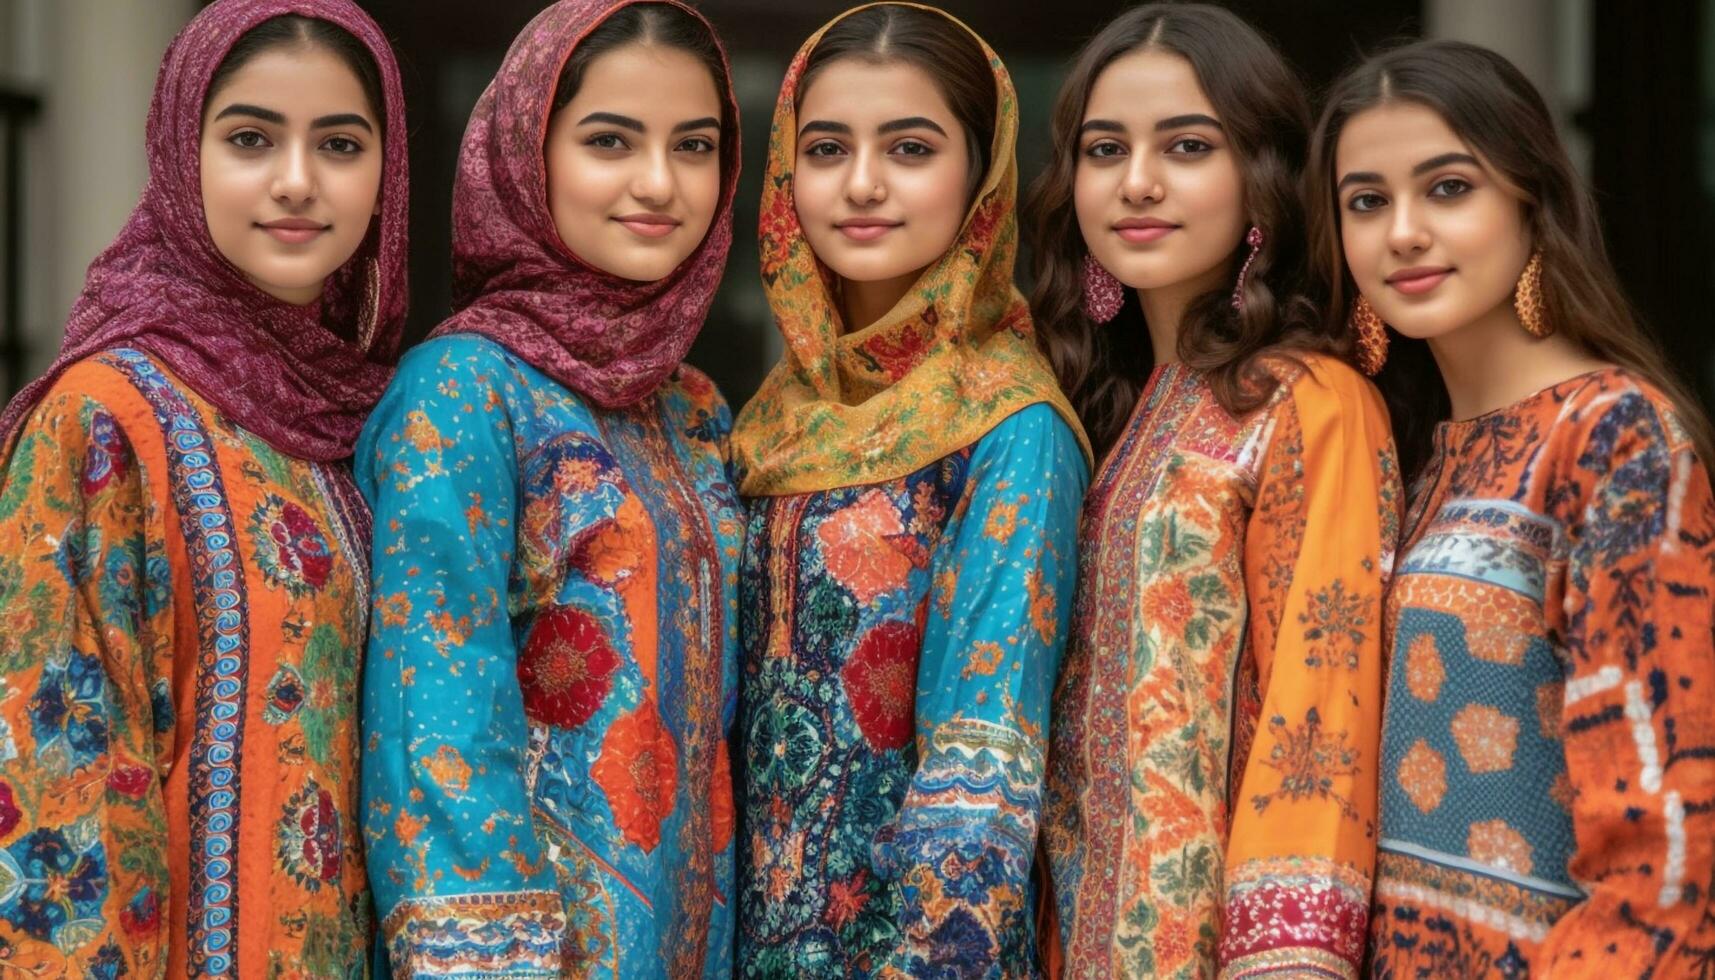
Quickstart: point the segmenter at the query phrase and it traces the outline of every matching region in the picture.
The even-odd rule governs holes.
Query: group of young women
[[[1240,18],[1210,5],[1148,4],[1121,13],[1077,53],[1053,112],[1049,164],[1023,203],[1034,290],[1017,290],[1017,98],[1001,59],[969,28],[935,8],[891,1],[848,10],[805,42],[786,71],[770,134],[759,231],[764,289],[786,353],[736,420],[709,379],[683,362],[725,270],[739,160],[738,110],[721,42],[680,0],[559,0],[525,27],[469,120],[453,199],[453,314],[404,357],[406,137],[399,73],[382,32],[349,0],[216,0],[168,49],[148,122],[149,183],[122,234],[92,265],[57,360],[0,421],[0,964],[39,976],[851,977],[1696,976],[1715,970],[1715,516],[1710,426],[1620,295],[1592,208],[1537,91],[1504,59],[1470,44],[1422,41],[1374,54],[1332,86],[1318,120],[1282,56]]]

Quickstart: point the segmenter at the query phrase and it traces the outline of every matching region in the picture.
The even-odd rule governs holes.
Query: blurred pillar
[[[24,158],[26,197],[22,254],[23,319],[27,349],[26,377],[45,367],[57,350],[63,324],[90,261],[111,241],[134,206],[145,180],[144,125],[160,60],[171,38],[201,6],[193,0],[8,0],[3,68],[13,81],[33,89],[43,100],[43,113],[29,137]]]

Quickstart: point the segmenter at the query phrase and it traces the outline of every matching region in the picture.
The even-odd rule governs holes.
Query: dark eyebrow
[[[1426,172],[1454,163],[1460,163],[1472,165],[1480,168],[1481,164],[1474,156],[1461,152],[1448,152],[1426,160],[1416,165],[1411,172],[1412,176],[1419,176]]]
[[[880,125],[877,130],[878,134],[883,135],[904,130],[919,128],[928,129],[944,137],[948,136],[946,132],[940,125],[925,117],[919,116],[914,116],[889,121]]]
[[[1163,119],[1157,122],[1154,127],[1155,131],[1159,132],[1183,127],[1200,125],[1209,126],[1224,132],[1224,128],[1219,121],[1208,115],[1200,113],[1189,113]]]
[[[278,112],[248,104],[236,103],[226,107],[214,117],[215,121],[231,116],[249,116],[270,124],[283,125],[286,121],[285,116]]]
[[[671,133],[676,134],[683,132],[708,128],[716,128],[720,127],[720,121],[714,117],[705,117],[682,122],[677,124],[672,128]]]
[[[359,127],[373,135],[374,130],[369,121],[360,114],[352,113],[341,113],[318,117],[312,121],[311,128],[316,129],[330,128],[340,126],[352,126]]]
[[[1380,173],[1356,171],[1347,173],[1339,181],[1336,188],[1337,193],[1350,184],[1357,184],[1361,183],[1376,184],[1385,183]]]
[[[850,126],[843,123],[824,120],[811,120],[802,126],[799,133],[800,137],[811,132],[831,133],[838,135],[851,135],[853,131]]]
[[[645,127],[642,122],[633,118],[614,113],[597,111],[589,114],[578,121],[580,126],[592,123],[604,123],[621,127],[640,133],[645,132]]]
[[[1095,131],[1119,133],[1125,133],[1125,127],[1117,121],[1102,119],[1091,119],[1084,122],[1080,128],[1080,133]]]

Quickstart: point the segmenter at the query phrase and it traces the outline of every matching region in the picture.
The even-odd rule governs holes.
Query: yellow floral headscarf
[[[843,333],[830,279],[801,232],[793,194],[798,86],[810,54],[826,31],[860,6],[821,27],[797,52],[783,82],[771,129],[760,221],[761,264],[766,293],[787,350],[737,420],[731,442],[745,496],[785,495],[882,482],[906,475],[974,443],[1012,414],[1034,403],[1047,402],[1073,427],[1090,461],[1089,444],[1047,361],[1037,348],[1028,305],[1012,281],[1017,244],[1016,93],[1003,63],[981,38],[970,32],[992,64],[998,99],[991,163],[957,240],[882,320],[855,332]]]

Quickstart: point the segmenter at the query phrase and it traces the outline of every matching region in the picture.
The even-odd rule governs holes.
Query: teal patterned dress
[[[742,517],[725,461],[730,416],[712,382],[688,367],[631,409],[598,410],[488,339],[456,336],[431,340],[409,354],[358,444],[358,484],[376,509],[373,629],[365,675],[363,775],[367,856],[394,973],[407,975],[541,977],[724,977],[730,973],[733,810],[726,737],[736,705],[736,593]]]

